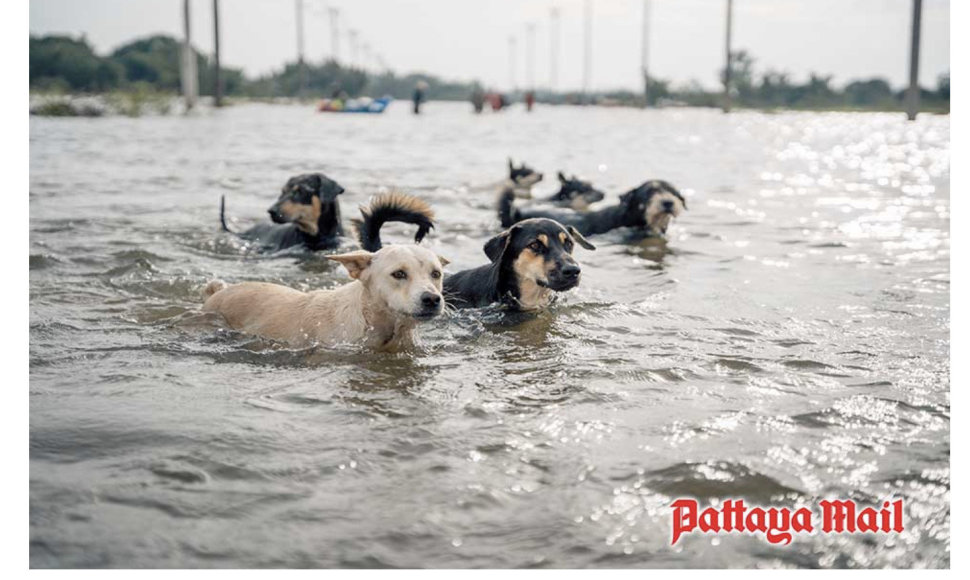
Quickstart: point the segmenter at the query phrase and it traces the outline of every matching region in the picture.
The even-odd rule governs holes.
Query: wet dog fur
[[[344,192],[344,188],[321,173],[310,173],[292,177],[286,182],[278,199],[268,210],[272,223],[260,223],[240,233],[230,231],[225,216],[225,196],[221,199],[220,218],[223,230],[237,235],[243,239],[254,242],[260,251],[271,252],[294,247],[303,247],[311,251],[335,248],[339,246],[343,231],[339,204],[337,196]]]
[[[521,221],[489,240],[483,248],[490,263],[485,265],[446,276],[443,287],[445,298],[449,305],[457,308],[482,307],[498,302],[514,310],[532,311],[544,308],[550,304],[556,292],[563,292],[575,287],[580,283],[581,269],[571,254],[576,243],[590,250],[596,249],[574,227],[564,226],[553,220],[538,218]]]
[[[316,345],[359,344],[381,350],[397,350],[414,345],[414,328],[418,323],[438,316],[443,310],[442,287],[443,264],[432,251],[416,245],[391,245],[376,252],[360,251],[327,257],[344,265],[353,281],[335,289],[303,292],[281,285],[257,282],[246,282],[230,285],[220,280],[210,281],[203,290],[203,311],[220,313],[231,328],[250,334],[287,343],[299,347]]]
[[[621,195],[619,204],[599,210],[582,213],[566,210],[521,209],[514,206],[514,193],[507,190],[501,194],[499,202],[499,217],[503,228],[507,228],[520,221],[532,218],[542,217],[552,219],[573,227],[582,235],[591,235],[604,233],[617,228],[634,228],[649,236],[664,236],[672,220],[686,210],[686,202],[681,193],[668,182],[661,180],[650,180],[636,188]]]
[[[508,160],[509,176],[507,180],[502,184],[502,190],[511,189],[515,194],[515,196],[524,199],[531,199],[532,195],[531,190],[533,186],[542,181],[544,175],[536,171],[522,162],[517,168],[510,157]]]
[[[589,205],[602,200],[605,196],[603,192],[596,189],[592,186],[591,182],[580,179],[574,175],[568,178],[560,171],[557,176],[560,183],[560,190],[550,198],[541,201],[579,211],[586,211]]]
[[[368,206],[360,207],[361,219],[353,220],[362,249],[373,252],[380,250],[383,246],[380,236],[381,227],[388,222],[400,222],[409,223],[419,226],[414,238],[415,243],[420,243],[430,230],[434,228],[434,213],[427,203],[420,199],[403,193],[392,192],[378,195],[373,198]]]

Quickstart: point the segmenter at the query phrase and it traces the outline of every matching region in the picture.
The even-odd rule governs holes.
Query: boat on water
[[[329,99],[322,99],[318,104],[317,108],[318,112],[353,113],[383,113],[393,99],[392,97],[383,97],[375,99],[368,97],[362,97],[344,100],[339,98]]]

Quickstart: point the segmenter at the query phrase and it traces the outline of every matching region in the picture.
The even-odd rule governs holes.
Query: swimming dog
[[[339,184],[320,173],[296,175],[286,182],[278,199],[268,210],[272,224],[258,224],[243,232],[232,232],[228,227],[225,216],[225,196],[220,202],[220,220],[224,231],[234,233],[243,239],[255,242],[261,251],[271,252],[301,246],[312,251],[339,247],[343,232],[340,209],[337,196],[346,191]]]
[[[516,197],[527,199],[531,199],[531,188],[544,179],[542,174],[529,167],[524,163],[520,163],[519,167],[515,167],[513,161],[510,157],[508,160],[509,174],[509,178],[502,184],[503,190],[510,187],[514,192]]]
[[[582,180],[574,175],[569,179],[560,171],[557,176],[560,183],[560,190],[552,197],[541,201],[563,207],[567,207],[579,211],[587,210],[590,204],[595,203],[605,198],[604,193],[594,188],[589,181]]]
[[[414,344],[414,328],[419,322],[432,319],[442,313],[442,274],[444,263],[431,250],[415,245],[392,245],[375,252],[359,251],[327,257],[344,265],[353,281],[335,289],[303,292],[285,286],[267,283],[247,282],[231,285],[219,280],[210,281],[202,291],[204,299],[203,311],[220,313],[231,328],[250,334],[284,342],[300,347],[315,345],[359,344],[382,350],[397,350]]]
[[[581,268],[572,256],[575,242],[589,250],[596,249],[574,227],[562,225],[551,219],[538,218],[521,221],[488,241],[484,246],[484,251],[491,263],[446,276],[443,287],[446,301],[453,307],[482,307],[498,302],[514,310],[532,311],[544,308],[550,304],[556,292],[562,292],[576,287],[580,282]]]
[[[624,227],[634,228],[649,236],[663,236],[672,220],[686,210],[686,202],[681,193],[668,182],[661,180],[650,180],[620,196],[619,204],[596,211],[581,213],[564,210],[539,210],[519,209],[514,206],[514,193],[507,189],[501,195],[499,203],[499,216],[502,226],[506,228],[522,220],[539,217],[549,218],[574,227],[580,234],[589,235],[604,233],[613,229]]]

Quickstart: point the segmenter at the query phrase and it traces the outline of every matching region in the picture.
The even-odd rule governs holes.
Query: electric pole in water
[[[339,9],[333,7],[329,7],[328,11],[330,19],[331,30],[332,58],[336,63],[339,59],[339,30],[338,25]]]
[[[557,88],[558,80],[559,50],[560,30],[560,9],[554,6],[550,11],[550,69],[549,86],[550,92],[555,92]]]
[[[535,88],[535,38],[536,24],[531,22],[526,25],[526,89],[533,92]]]
[[[726,31],[726,62],[724,78],[724,88],[723,111],[726,113],[730,111],[731,105],[731,96],[730,92],[731,88],[732,66],[731,52],[732,38],[732,24],[733,0],[727,0]]]
[[[299,75],[299,91],[298,96],[303,97],[305,93],[306,85],[306,72],[304,60],[304,37],[303,14],[303,0],[296,0],[296,14],[297,36],[298,59]]]
[[[357,66],[358,58],[358,43],[357,45],[358,32],[356,29],[352,29],[347,32],[349,41],[350,57],[349,66],[353,68]]]
[[[584,42],[583,92],[583,99],[585,105],[589,100],[589,96],[591,76],[592,36],[592,5],[591,0],[585,0],[584,5],[584,23],[585,27]]]
[[[649,29],[650,7],[650,0],[644,0],[643,7],[642,38],[641,70],[644,84],[644,107],[650,107],[649,94],[649,78],[648,67],[649,45]]]
[[[920,98],[918,76],[920,44],[921,12],[922,0],[913,0],[911,43],[909,78],[909,86],[906,95],[906,112],[908,120],[912,121],[915,120],[918,113]]]
[[[214,46],[214,64],[215,68],[214,73],[215,80],[214,93],[214,103],[217,108],[223,106],[223,81],[221,68],[220,51],[219,9],[219,0],[213,0]]]
[[[515,35],[510,35],[508,39],[509,47],[510,87],[510,92],[514,93],[517,89],[516,82],[516,47],[517,45]]]
[[[198,91],[198,80],[197,65],[195,55],[191,45],[190,10],[190,0],[183,0],[183,7],[184,42],[182,47],[181,80],[183,95],[187,112],[193,108],[196,102]]]

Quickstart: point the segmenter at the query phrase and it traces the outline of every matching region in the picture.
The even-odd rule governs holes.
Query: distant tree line
[[[30,38],[30,86],[32,90],[97,93],[135,88],[175,93],[180,90],[180,42],[171,36],[157,35],[124,44],[105,57],[97,55],[85,39],[54,35]],[[351,97],[364,95],[409,98],[419,80],[427,83],[426,98],[434,100],[466,100],[479,85],[472,82],[449,82],[428,74],[397,75],[389,71],[376,73],[342,65],[332,60],[318,64],[308,63],[302,68],[296,63],[287,63],[280,71],[253,79],[247,78],[240,69],[222,67],[225,93],[230,96],[262,98],[283,97],[319,97],[343,94]],[[744,50],[732,54],[730,89],[734,106],[756,108],[854,109],[898,110],[902,108],[903,90],[894,90],[885,79],[853,80],[841,89],[831,86],[832,77],[813,73],[804,83],[794,82],[788,73],[771,70],[756,72],[754,58]],[[695,81],[674,88],[669,81],[650,78],[648,92],[651,105],[721,106],[724,92],[708,90]],[[590,95],[538,91],[539,102],[599,102],[603,104],[643,105],[642,93],[631,91],[608,91]],[[933,89],[920,88],[923,108],[949,111],[949,74],[944,74]],[[206,55],[194,50],[198,65],[200,93],[212,94],[215,81],[214,66]],[[720,71],[723,84],[724,69]]]

